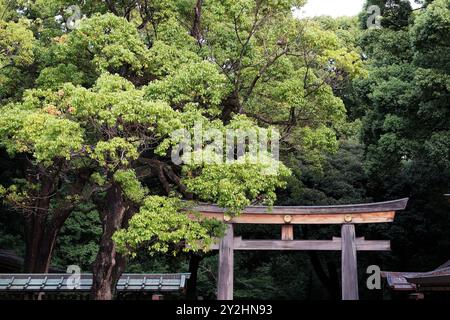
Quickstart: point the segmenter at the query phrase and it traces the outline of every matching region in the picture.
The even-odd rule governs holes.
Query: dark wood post
[[[219,259],[218,282],[218,291],[217,296],[218,300],[233,300],[233,262],[234,258],[233,249],[234,233],[232,224],[228,224],[225,236],[221,240],[219,246]]]
[[[342,284],[342,300],[359,300],[358,287],[357,264],[356,251],[356,247],[355,226],[352,224],[343,224],[341,231],[341,246],[342,254],[341,260]]]

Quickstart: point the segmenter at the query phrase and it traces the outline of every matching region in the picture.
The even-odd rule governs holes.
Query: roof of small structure
[[[388,286],[394,290],[403,291],[436,291],[434,290],[450,291],[450,260],[431,272],[382,272],[382,276],[387,279]]]
[[[46,273],[48,274],[0,274],[0,291],[5,292],[71,292],[75,291],[80,292],[90,292],[92,285],[92,274],[88,273],[84,273],[79,275],[67,273],[57,274]],[[186,280],[190,278],[190,273],[178,273],[176,274],[123,274],[118,281],[116,288],[118,292],[154,291],[158,292],[167,291],[180,291],[186,287]]]

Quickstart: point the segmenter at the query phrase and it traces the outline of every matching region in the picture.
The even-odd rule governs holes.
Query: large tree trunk
[[[113,234],[125,225],[131,217],[119,185],[114,184],[107,190],[106,201],[106,209],[103,213],[102,221],[103,229],[99,250],[93,268],[93,277],[92,298],[96,300],[110,300],[114,298],[116,284],[126,265],[126,259],[116,251],[116,247],[112,239]]]
[[[63,210],[57,211],[53,214],[51,220],[47,221],[48,212],[41,216],[37,217],[33,215],[26,217],[26,223],[27,229],[25,233],[26,241],[26,252],[24,264],[24,271],[28,273],[48,273],[54,248],[56,243],[57,237],[63,225],[69,216],[73,208],[68,208]]]
[[[54,248],[59,232],[77,203],[66,201],[59,201],[59,205],[55,208],[51,210],[51,205],[52,199],[56,199],[53,195],[59,180],[57,177],[43,176],[40,191],[36,196],[36,200],[34,204],[35,209],[31,212],[26,212],[24,217],[25,221],[25,233],[26,251],[24,265],[24,271],[30,273],[48,273]],[[71,184],[71,194],[79,194],[83,189],[83,179],[80,179]],[[79,177],[85,177],[84,173],[79,173]]]
[[[24,264],[24,271],[27,273],[47,273],[49,270],[53,251],[56,240],[56,233],[54,237],[49,235],[46,231],[45,225],[41,227],[37,228],[36,233],[26,233],[27,238],[26,245],[26,252]],[[33,237],[34,234],[37,234],[37,237]]]
[[[30,215],[25,218],[25,249],[24,268],[24,272],[29,273],[35,273],[35,267],[39,250],[38,245],[40,241],[40,235],[43,232],[39,229],[36,229],[34,225],[36,224],[34,217]]]
[[[70,207],[64,209],[58,210],[53,214],[52,218],[43,235],[40,242],[39,249],[38,257],[36,261],[35,266],[36,273],[47,273],[49,270],[54,249],[58,235],[62,227],[71,213],[74,208]]]
[[[50,206],[50,196],[54,189],[55,181],[47,177],[44,177],[42,183],[38,199],[35,204],[36,209],[32,212],[25,215],[25,231],[26,249],[24,265],[24,271],[28,273],[44,273],[48,271],[48,269],[37,268],[41,253],[42,247],[42,239],[45,234],[46,224]]]

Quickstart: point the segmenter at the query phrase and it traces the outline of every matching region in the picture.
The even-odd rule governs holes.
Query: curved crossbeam
[[[396,211],[405,209],[409,199],[403,199],[377,203],[330,206],[276,206],[272,207],[262,206],[250,206],[243,210],[239,216],[233,217],[226,216],[226,210],[216,205],[201,204],[193,208],[194,211],[200,212],[203,216],[220,220],[224,220],[229,223],[244,224],[318,224],[369,223],[380,223],[393,222]]]

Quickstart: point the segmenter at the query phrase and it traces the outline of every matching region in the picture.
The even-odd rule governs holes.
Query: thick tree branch
[[[203,0],[197,0],[196,4],[194,8],[194,16],[193,23],[190,34],[197,40],[197,42],[201,47],[202,43],[201,24],[201,18],[202,10]]]

